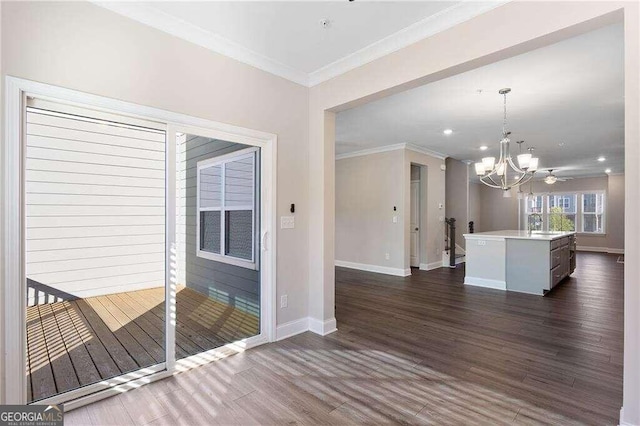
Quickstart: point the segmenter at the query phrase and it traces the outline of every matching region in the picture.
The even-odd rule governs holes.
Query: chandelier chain
[[[503,101],[503,108],[504,112],[503,121],[503,135],[506,136],[507,134],[507,93],[504,93],[503,96],[504,100]]]

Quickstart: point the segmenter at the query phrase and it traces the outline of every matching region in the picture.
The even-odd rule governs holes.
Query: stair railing
[[[455,233],[456,225],[455,227],[456,218],[445,218],[446,225],[445,230],[447,246],[445,249],[449,252],[449,267],[455,267],[455,258],[456,260],[455,253],[456,246],[455,237]]]

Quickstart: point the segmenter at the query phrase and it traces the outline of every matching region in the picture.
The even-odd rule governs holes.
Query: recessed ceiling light
[[[453,132],[453,130],[451,129],[446,129],[442,132],[446,135],[451,135]]]
[[[610,172],[611,174],[611,168],[610,170],[609,168],[605,170],[605,173],[609,174]]]
[[[598,158],[597,161],[602,162],[603,162],[607,159],[606,158],[602,156]]]
[[[488,147],[483,145],[482,147],[481,145],[479,149],[482,151],[484,151],[488,149]]]

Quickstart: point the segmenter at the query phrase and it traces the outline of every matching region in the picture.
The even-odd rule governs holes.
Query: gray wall
[[[178,146],[178,167],[179,183],[178,192],[181,202],[179,207],[177,223],[178,235],[178,252],[184,256],[179,258],[179,280],[187,286],[222,302],[256,314],[259,313],[260,288],[259,271],[202,258],[196,255],[196,222],[197,218],[196,205],[196,166],[198,161],[215,157],[246,148],[245,145],[187,135],[186,142]],[[257,211],[257,218],[261,217]]]
[[[468,207],[469,199],[468,188],[469,184],[468,165],[458,160],[448,158],[445,160],[446,168],[446,184],[445,182],[446,194],[445,198],[446,202],[445,208],[448,218],[456,218],[456,243],[464,248],[466,244],[462,235],[468,231]]]
[[[573,179],[548,185],[541,181],[535,181],[532,188],[534,193],[595,190],[601,190],[606,191],[607,208],[605,222],[605,235],[577,234],[577,245],[583,247],[622,250],[624,246],[624,210],[625,206],[624,193],[624,175],[607,176]],[[477,232],[491,231],[509,229],[518,229],[518,199],[514,190],[511,198],[503,198],[501,191],[480,184],[480,226],[475,227]],[[524,193],[529,193],[529,184],[525,184],[523,189]],[[527,229],[523,218],[520,229]],[[520,214],[524,214],[523,209]]]
[[[483,232],[483,225],[481,219],[481,192],[483,184],[477,182],[469,181],[469,198],[468,221],[474,221],[474,232]]]
[[[625,184],[625,179],[624,175],[610,175],[608,181],[607,204],[606,231],[607,235],[607,247],[613,249],[624,249],[624,227],[625,216],[624,214],[625,198],[624,188]]]
[[[503,191],[489,187],[483,184],[478,184],[480,187],[480,217],[481,227],[476,228],[476,232],[483,232],[512,229],[513,230],[518,229],[518,200],[514,193],[511,198],[503,198]]]

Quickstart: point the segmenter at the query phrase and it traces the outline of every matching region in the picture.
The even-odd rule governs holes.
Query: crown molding
[[[454,26],[509,2],[510,0],[476,1],[462,1],[384,38],[309,74],[267,57],[230,40],[155,8],[151,5],[137,2],[89,0],[94,4],[144,24],[246,64],[307,87],[311,87],[366,64]]]
[[[447,156],[443,154],[433,151],[408,143],[401,143],[399,144],[388,145],[384,146],[366,149],[347,153],[339,154],[334,157],[336,161],[344,159],[375,154],[398,150],[409,150],[444,160]]]
[[[92,3],[138,22],[162,31],[238,61],[307,87],[309,86],[309,75],[280,62],[273,60],[228,39],[201,28],[193,24],[159,10],[149,5],[136,2],[118,1],[98,1]]]
[[[492,1],[462,1],[439,12],[423,19],[407,27],[336,61],[325,66],[309,74],[309,87],[314,86],[394,52],[452,27],[509,2],[511,0],[496,0]]]
[[[405,149],[406,149],[419,153],[431,156],[442,160],[447,159],[448,155],[435,151],[425,148],[410,143],[406,143],[408,144],[405,144]]]

